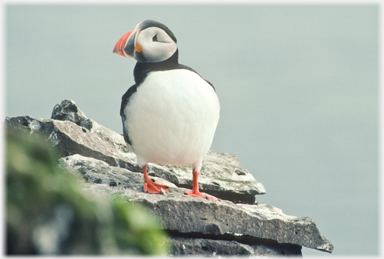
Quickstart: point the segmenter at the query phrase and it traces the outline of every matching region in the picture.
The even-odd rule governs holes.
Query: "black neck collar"
[[[179,64],[178,61],[178,48],[175,53],[168,59],[164,61],[154,63],[146,62],[140,63],[142,62],[137,62],[135,67],[134,70],[134,76],[136,84],[136,86],[140,85],[144,80],[148,74],[149,72],[156,71],[161,71],[174,69],[178,68]]]

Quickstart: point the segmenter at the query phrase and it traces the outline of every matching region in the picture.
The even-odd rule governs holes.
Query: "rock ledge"
[[[234,155],[209,151],[204,161],[199,183],[201,191],[219,198],[221,202],[199,199],[184,195],[184,191],[192,187],[191,167],[150,164],[149,176],[156,182],[171,186],[166,195],[152,195],[143,192],[143,176],[136,162],[135,154],[126,145],[121,135],[86,117],[73,101],[64,100],[54,107],[51,119],[39,119],[28,116],[6,117],[7,130],[20,130],[35,134],[42,134],[61,151],[60,165],[74,174],[79,175],[84,179],[84,188],[95,195],[112,197],[119,196],[131,201],[143,204],[161,219],[162,225],[171,236],[172,248],[172,255],[300,255],[302,246],[328,252],[333,252],[333,245],[321,235],[314,221],[308,217],[298,217],[285,215],[281,210],[272,206],[263,204],[258,205],[255,196],[266,193],[264,186],[253,177],[247,170],[242,168]]]

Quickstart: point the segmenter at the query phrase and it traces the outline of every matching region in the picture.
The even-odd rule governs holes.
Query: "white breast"
[[[133,149],[137,156],[139,165],[142,166],[149,162],[161,164],[193,165],[200,170],[203,157],[209,151],[219,118],[219,101],[215,92],[211,86],[197,74],[191,71],[183,69],[151,72],[142,84],[137,88],[137,92],[133,95],[125,109],[126,119],[124,125],[128,130]]]

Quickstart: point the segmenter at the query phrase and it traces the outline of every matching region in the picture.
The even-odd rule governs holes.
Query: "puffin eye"
[[[158,41],[157,37],[157,33],[152,39],[152,41],[156,41],[157,42]]]

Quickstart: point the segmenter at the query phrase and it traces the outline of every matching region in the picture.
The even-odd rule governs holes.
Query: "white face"
[[[138,44],[142,47],[141,56],[142,54],[147,62],[160,62],[166,60],[172,56],[176,52],[177,48],[176,44],[168,34],[163,30],[157,27],[149,27],[139,32],[138,36],[137,34],[136,44]],[[134,57],[139,61],[144,61],[140,59],[140,55],[135,51]]]

